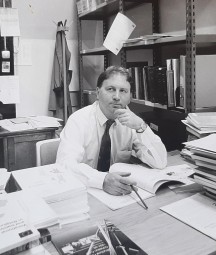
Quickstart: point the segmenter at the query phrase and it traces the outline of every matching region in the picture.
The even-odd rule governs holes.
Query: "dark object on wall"
[[[4,39],[4,38],[0,36],[0,52],[3,50],[5,50],[5,43],[7,47],[7,49],[10,53],[10,56],[6,58],[2,58],[2,54],[0,54],[0,76],[7,75],[14,75],[14,52],[13,41],[13,37],[8,37]],[[15,118],[16,116],[16,109],[15,104],[3,104],[1,101],[0,104],[0,112],[1,116],[3,119],[10,118]],[[8,62],[5,64],[9,63],[10,68],[9,73],[2,72],[2,62]],[[3,4],[3,0],[1,0],[0,1],[0,7],[3,7],[4,3],[6,8],[7,6],[8,8],[12,7],[11,0],[4,0],[5,1]]]
[[[16,111],[15,104],[4,104],[0,102],[0,114],[2,115],[2,119],[6,119],[15,118],[16,116]]]
[[[5,42],[4,42],[4,38],[2,37],[0,37],[0,52],[3,52],[1,51],[5,50],[5,44],[6,41],[7,48],[7,49],[10,53],[10,56],[6,58],[3,58],[1,53],[0,55],[0,76],[10,75],[14,75],[14,64],[13,37],[7,37]],[[1,101],[0,104],[0,114],[1,114],[3,119],[10,118],[15,118],[16,116],[16,109],[15,104],[3,104]],[[4,72],[7,71],[9,72]]]

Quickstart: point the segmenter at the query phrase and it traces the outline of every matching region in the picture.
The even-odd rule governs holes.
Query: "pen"
[[[144,209],[148,209],[148,207],[140,196],[136,190],[133,185],[130,185],[132,189],[136,194],[144,206],[146,208]]]

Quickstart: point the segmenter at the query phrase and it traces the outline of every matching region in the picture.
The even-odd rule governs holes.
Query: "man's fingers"
[[[124,178],[122,178],[118,181],[121,183],[128,186],[132,185],[136,186],[137,185],[136,181],[132,180],[134,179]]]
[[[105,178],[103,186],[104,191],[110,194],[118,196],[121,195],[126,195],[131,193],[132,191],[131,185],[136,185],[136,182],[127,177],[131,175],[131,173],[127,172],[120,172],[116,173],[109,173]]]
[[[125,113],[126,112],[128,111],[125,109],[117,109],[116,111],[115,109],[115,114],[120,115]]]
[[[120,176],[125,177],[127,177],[131,175],[131,173],[129,172],[114,172]]]
[[[119,117],[118,119],[121,123],[126,122],[124,123],[128,122],[129,118],[126,116],[122,117]]]

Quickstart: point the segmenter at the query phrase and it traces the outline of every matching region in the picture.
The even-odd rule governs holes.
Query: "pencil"
[[[136,194],[144,206],[146,210],[147,208],[148,210],[148,207],[141,197],[140,196],[136,190],[133,185],[130,185],[132,189]]]
[[[86,254],[86,255],[90,255],[92,251],[94,245],[94,241],[92,241],[88,250]]]

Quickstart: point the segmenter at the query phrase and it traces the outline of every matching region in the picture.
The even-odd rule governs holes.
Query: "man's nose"
[[[118,100],[120,100],[120,94],[118,90],[116,90],[113,96],[113,99]]]

